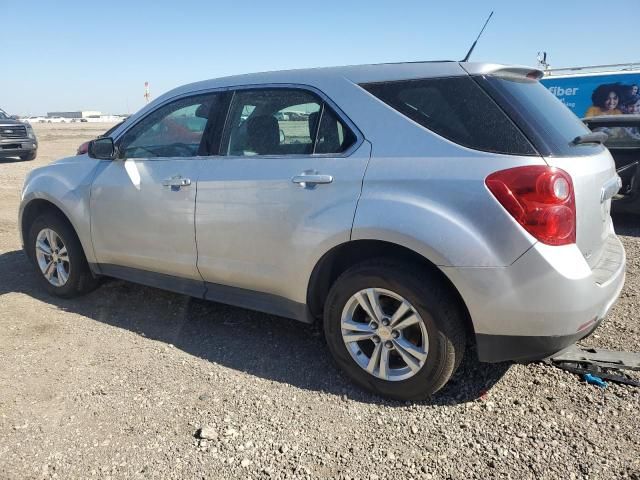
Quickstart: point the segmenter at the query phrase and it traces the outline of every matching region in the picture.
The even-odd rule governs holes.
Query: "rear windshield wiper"
[[[602,144],[608,139],[608,135],[603,132],[592,132],[579,136],[578,136],[571,141],[570,144],[575,146],[576,145],[594,143],[598,143]]]

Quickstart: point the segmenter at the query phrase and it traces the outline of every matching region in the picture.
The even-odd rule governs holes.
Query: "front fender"
[[[35,170],[30,173],[25,182],[22,193],[19,211],[19,223],[21,237],[23,230],[23,219],[25,210],[32,201],[43,200],[50,203],[60,210],[67,218],[76,232],[81,243],[88,262],[95,263],[95,256],[91,239],[89,202],[91,185],[95,176],[96,168],[100,162],[86,157],[75,157],[79,160],[66,159]],[[23,246],[26,239],[22,238]]]

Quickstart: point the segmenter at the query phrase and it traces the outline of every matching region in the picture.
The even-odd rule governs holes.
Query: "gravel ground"
[[[16,220],[20,189],[27,170],[73,152],[78,144],[108,127],[88,124],[36,126],[41,143],[39,158],[31,163],[0,160],[0,400],[0,478],[405,478],[425,479],[546,478],[640,478],[640,388],[612,385],[603,390],[585,384],[576,376],[545,365],[480,365],[469,355],[451,384],[429,402],[408,404],[382,400],[359,391],[334,367],[317,329],[288,320],[113,280],[84,298],[66,301],[47,296],[39,289],[20,249]],[[628,254],[627,285],[607,321],[586,343],[612,349],[640,350],[638,315],[640,300],[640,228],[636,219],[615,219]]]

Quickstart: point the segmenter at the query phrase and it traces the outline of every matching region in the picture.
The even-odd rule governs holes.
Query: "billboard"
[[[548,89],[580,118],[602,115],[640,114],[640,71],[633,72],[603,73],[545,77],[540,81]]]

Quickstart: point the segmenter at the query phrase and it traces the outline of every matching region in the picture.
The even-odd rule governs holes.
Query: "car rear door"
[[[198,249],[198,267],[207,285],[207,298],[250,307],[292,317],[301,317],[304,312],[308,275],[320,256],[334,245],[348,241],[365,170],[370,154],[370,147],[354,126],[342,117],[326,100],[306,89],[269,87],[261,89],[240,89],[234,92],[228,114],[221,148],[222,156],[205,159],[199,178],[196,211],[196,234]]]
[[[92,238],[96,256],[102,270],[105,274],[137,280],[150,284],[201,296],[204,289],[196,264],[196,249],[194,224],[196,188],[200,165],[207,154],[208,134],[212,124],[206,120],[210,112],[215,111],[218,93],[183,97],[163,105],[127,130],[117,141],[121,159],[102,162],[91,189],[91,218]]]

